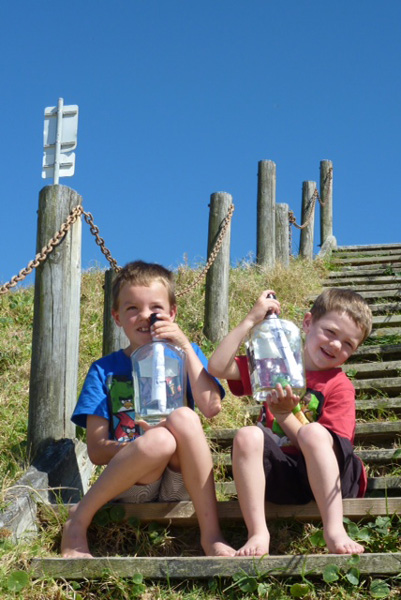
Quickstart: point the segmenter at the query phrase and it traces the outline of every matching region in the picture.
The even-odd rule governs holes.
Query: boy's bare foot
[[[68,519],[65,524],[63,531],[61,546],[61,553],[64,558],[93,558],[89,550],[85,531],[81,524],[76,524],[72,519]]]
[[[202,542],[202,547],[204,551],[206,556],[224,557],[235,556],[235,549],[229,546],[223,538],[222,538],[209,542]]]
[[[350,538],[347,533],[344,528],[344,530],[333,535],[324,532],[324,538],[326,542],[327,547],[330,553],[339,554],[359,554],[364,552],[364,547],[355,541]]]
[[[238,550],[235,555],[238,556],[263,556],[269,553],[270,536],[268,535],[255,535],[250,537],[245,545]]]

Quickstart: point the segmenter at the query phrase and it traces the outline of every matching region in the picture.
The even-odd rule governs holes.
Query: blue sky
[[[119,264],[138,258],[176,267],[186,259],[192,264],[202,263],[206,256],[209,199],[213,191],[231,192],[235,206],[231,239],[232,263],[256,255],[256,201],[258,160],[271,159],[277,164],[277,202],[286,202],[300,220],[302,181],[318,181],[320,160],[331,159],[334,167],[334,233],[340,245],[399,242],[399,174],[401,103],[400,63],[401,59],[401,2],[397,0],[276,1],[268,0],[113,0],[74,0],[58,4],[47,0],[2,2],[0,47],[2,137],[1,160],[0,283],[6,282],[35,256],[38,196],[41,188],[53,181],[41,179],[44,108],[56,105],[60,96],[66,104],[77,104],[80,110],[75,176],[59,180],[82,194],[84,208],[92,213],[106,244]],[[83,268],[107,265],[84,222],[83,227]],[[294,253],[298,251],[298,233],[294,231]]]

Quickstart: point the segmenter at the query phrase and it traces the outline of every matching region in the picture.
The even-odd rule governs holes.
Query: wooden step
[[[390,265],[383,265],[373,268],[372,265],[362,265],[354,266],[350,265],[342,269],[329,271],[327,275],[327,280],[330,281],[339,278],[349,279],[356,275],[359,276],[394,276],[398,277],[401,276],[401,261]]]
[[[377,378],[381,376],[384,377],[396,377],[401,371],[401,360],[394,360],[390,361],[375,362],[363,363],[357,363],[345,364],[342,368],[352,380],[356,379]]]
[[[381,443],[385,441],[394,441],[401,436],[401,421],[385,421],[379,422],[375,421],[366,423],[357,423],[355,433],[355,444],[374,444]],[[235,429],[216,429],[207,436],[211,443],[226,448],[231,445],[237,430]]]
[[[391,397],[387,398],[381,396],[365,399],[360,399],[356,398],[356,409],[357,413],[366,413],[366,411],[371,411],[375,410],[380,411],[386,410],[395,412],[399,412],[401,409],[401,397]],[[244,412],[247,412],[252,417],[257,418],[260,413],[261,405],[244,405]]]
[[[371,494],[379,494],[382,496],[389,493],[399,496],[401,495],[401,477],[369,477],[367,485],[367,497]],[[235,481],[231,480],[232,481],[216,482],[216,491],[228,496],[236,496],[236,490]]]
[[[335,255],[348,252],[353,253],[364,252],[368,252],[378,254],[382,252],[387,253],[397,251],[401,252],[401,243],[396,243],[380,244],[358,245],[342,245],[337,247],[333,252]]]
[[[401,360],[401,344],[387,344],[383,345],[377,344],[365,344],[356,350],[356,351],[348,360],[346,364],[347,366],[354,362],[373,361],[377,361],[378,359],[385,360],[396,360],[399,356]]]
[[[139,573],[146,579],[193,579],[230,578],[240,573],[251,576],[282,577],[310,574],[321,575],[327,566],[335,564],[346,572],[350,567],[350,555],[313,554],[311,555],[271,555],[265,558],[245,557],[176,557],[169,558],[115,557],[84,559],[34,558],[31,563],[32,572],[35,577],[70,579],[101,579],[107,573],[112,573],[115,577],[130,578]],[[399,573],[401,569],[401,553],[365,553],[360,555],[357,565],[360,574],[384,576]]]
[[[334,267],[337,265],[345,266],[348,265],[352,265],[356,266],[361,265],[367,265],[378,264],[384,265],[386,264],[391,265],[394,261],[398,262],[401,261],[401,255],[398,251],[397,253],[391,254],[384,253],[380,255],[365,253],[361,253],[358,257],[358,255],[346,257],[341,257],[341,258],[337,256],[332,259],[331,263]]]
[[[397,450],[393,448],[389,449],[363,449],[355,448],[355,454],[361,458],[365,466],[380,466],[401,465],[401,456],[395,454]],[[232,462],[230,453],[223,453],[215,454],[213,456],[214,464],[223,467],[230,471]]]
[[[350,275],[346,277],[331,277],[323,281],[322,284],[325,287],[350,287],[355,288],[359,286],[381,285],[386,287],[390,284],[395,284],[400,285],[401,281],[401,276],[383,275],[366,275],[359,272],[358,274]]]
[[[374,393],[382,392],[384,394],[391,396],[397,395],[401,393],[401,377],[395,377],[391,378],[375,378],[363,380],[358,380],[360,379],[353,380],[353,384],[357,393],[365,392]]]

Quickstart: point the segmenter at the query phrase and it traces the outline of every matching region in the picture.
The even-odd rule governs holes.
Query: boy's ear
[[[122,326],[120,322],[119,316],[119,312],[113,309],[112,308],[111,313],[113,318],[117,326],[120,327]]]
[[[170,308],[170,318],[174,321],[176,317],[177,313],[177,306],[176,304],[172,304]]]
[[[306,333],[308,333],[310,326],[312,322],[312,314],[309,312],[307,312],[304,317],[303,324],[303,331]]]

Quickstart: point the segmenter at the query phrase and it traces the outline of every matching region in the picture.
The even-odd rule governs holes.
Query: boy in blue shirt
[[[90,368],[72,418],[75,423],[87,429],[87,444],[89,457],[95,465],[108,465],[98,479],[70,514],[64,528],[61,547],[62,555],[68,558],[80,558],[91,557],[87,541],[87,530],[96,511],[112,499],[136,502],[192,500],[199,522],[202,548],[207,556],[232,556],[235,552],[223,539],[218,522],[212,459],[199,417],[194,410],[195,403],[207,419],[217,415],[221,408],[221,399],[224,395],[223,387],[207,372],[207,361],[200,349],[189,341],[175,321],[177,311],[172,273],[160,265],[136,261],[125,266],[118,274],[114,282],[112,315],[117,325],[122,327],[129,341],[129,347],[97,360]],[[185,350],[188,376],[187,392],[188,407],[177,408],[159,425],[150,428],[143,420],[139,423],[122,412],[127,420],[112,432],[113,406],[117,395],[120,401],[133,407],[131,353],[154,339],[167,341]],[[150,315],[157,313],[158,320],[151,326]],[[139,424],[145,433],[140,435]]]

